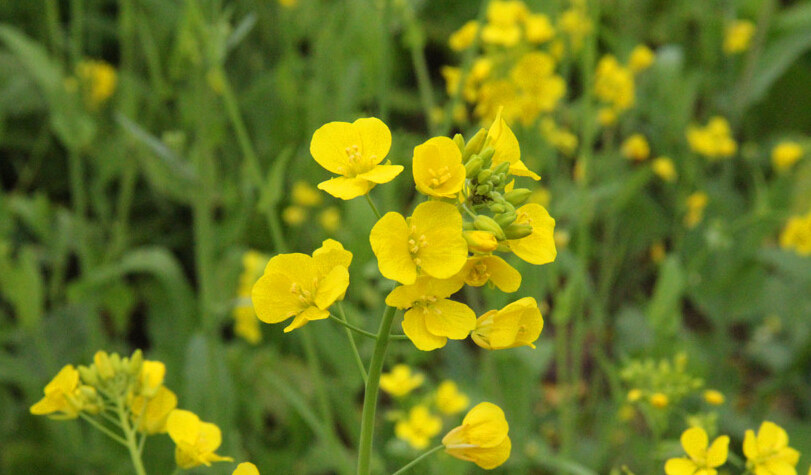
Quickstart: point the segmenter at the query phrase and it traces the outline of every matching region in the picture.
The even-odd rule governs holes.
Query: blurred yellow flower
[[[45,397],[33,405],[30,409],[31,414],[38,415],[50,415],[55,419],[72,419],[77,418],[79,413],[82,409],[81,399],[78,396],[80,375],[78,371],[71,365],[66,365],[59,372],[44,388]]]
[[[541,14],[528,14],[524,21],[525,35],[527,42],[534,44],[540,44],[551,40],[555,35],[555,29],[547,15]]]
[[[520,273],[503,259],[497,256],[491,255],[485,255],[481,256],[470,256],[459,274],[467,285],[478,287],[482,286],[490,282],[502,291],[509,293],[514,292],[520,287],[522,278]]]
[[[282,220],[288,225],[294,227],[299,227],[308,220],[308,214],[306,209],[300,206],[295,205],[291,205],[284,208],[281,214]]]
[[[159,361],[154,361],[144,360],[141,366],[141,372],[139,376],[140,388],[140,394],[148,398],[154,396],[162,385],[165,376],[166,370],[165,364]]]
[[[466,409],[470,403],[470,398],[460,391],[456,383],[450,380],[445,380],[438,386],[435,398],[437,407],[439,411],[446,415],[454,415]]]
[[[387,126],[377,118],[361,118],[352,123],[340,122],[331,122],[316,130],[311,141],[310,150],[312,157],[323,167],[334,174],[343,175],[320,183],[317,187],[340,199],[348,200],[365,194],[377,184],[389,182],[402,172],[403,167],[399,165],[379,164],[389,152],[391,144],[391,134]]]
[[[650,395],[650,402],[653,407],[661,409],[665,408],[669,405],[670,401],[669,397],[663,393],[658,392]]]
[[[334,232],[339,229],[341,222],[341,216],[340,209],[336,206],[330,206],[320,212],[317,219],[320,226],[327,232]]]
[[[403,328],[404,332],[417,348],[423,351],[430,351],[445,346],[448,339],[465,339],[476,326],[476,315],[467,305],[448,299],[465,284],[459,279],[440,280],[422,275],[413,284],[396,287],[386,298],[386,305],[407,310],[404,315]]]
[[[780,244],[783,249],[791,249],[801,256],[807,256],[811,255],[811,211],[806,216],[794,216],[790,218],[780,236]]]
[[[111,97],[115,91],[117,84],[117,71],[109,64],[100,60],[83,60],[77,64],[77,75],[86,92],[86,101],[88,106],[91,110],[99,107]]]
[[[424,375],[417,373],[412,373],[411,369],[408,365],[402,364],[398,364],[388,373],[381,374],[380,381],[380,388],[387,393],[396,397],[401,397],[406,395],[424,383]]]
[[[465,417],[461,426],[456,427],[446,434],[442,441],[447,453],[459,459],[473,462],[482,468],[488,470],[497,467],[505,462],[509,457],[511,449],[511,442],[508,435],[509,427],[502,410],[497,406],[491,403],[483,402],[471,409]]]
[[[648,69],[653,63],[655,59],[655,55],[653,51],[644,44],[639,44],[632,51],[629,60],[629,67],[632,72],[636,74]]]
[[[635,100],[635,84],[632,71],[628,68],[622,66],[613,55],[605,55],[599,61],[595,73],[595,94],[600,100],[608,105],[615,113],[619,113],[633,107]]]
[[[725,53],[730,55],[740,53],[748,50],[752,39],[755,33],[755,25],[751,21],[745,20],[736,20],[726,27],[723,48]]]
[[[715,439],[710,446],[707,432],[699,427],[693,427],[685,430],[681,437],[681,444],[689,458],[684,457],[668,459],[665,465],[665,471],[667,475],[713,475],[717,473],[716,467],[723,465],[727,461],[729,436],[721,436]]]
[[[453,140],[447,137],[435,137],[414,148],[413,163],[413,175],[417,190],[425,195],[437,198],[452,198],[461,191],[465,181],[466,173],[465,167],[462,163],[462,155],[460,149]]]
[[[761,425],[756,436],[753,430],[746,430],[743,445],[743,452],[747,459],[746,468],[756,475],[796,475],[796,466],[800,455],[798,451],[788,446],[789,439],[785,430],[772,422],[764,421]]]
[[[525,297],[505,306],[500,310],[490,310],[477,319],[476,326],[471,335],[474,342],[479,346],[488,350],[507,349],[522,346],[528,346],[535,348],[534,343],[540,335],[543,327],[543,319],[535,299],[531,297]]]
[[[655,174],[663,180],[667,182],[673,182],[677,179],[678,175],[673,162],[669,157],[662,156],[654,159],[651,164],[652,169]]]
[[[258,318],[267,323],[279,323],[291,317],[295,319],[283,331],[288,332],[301,327],[310,321],[329,318],[328,308],[336,301],[342,299],[349,284],[348,268],[352,259],[352,253],[345,250],[339,242],[332,240],[325,240],[321,248],[314,251],[312,257],[298,253],[277,255],[268,262],[263,275],[253,287],[252,298]]]
[[[254,250],[249,250],[244,253],[242,258],[243,270],[239,277],[237,292],[238,302],[234,308],[232,314],[235,320],[234,333],[252,344],[257,344],[261,339],[261,330],[259,326],[259,321],[255,313],[252,301],[250,300],[253,286],[269,259],[263,254]]]
[[[395,212],[389,212],[378,221],[371,231],[370,240],[373,251],[378,260],[378,266],[382,275],[388,278],[404,284],[413,284],[417,278],[418,270],[427,275],[441,279],[450,278],[458,272],[466,263],[468,246],[462,232],[463,220],[456,206],[444,202],[428,201],[417,206],[411,217],[407,219]]]
[[[608,107],[602,107],[598,112],[597,121],[598,119],[599,124],[605,127],[611,126],[617,122],[617,114],[612,108]]]
[[[731,135],[731,129],[729,123],[725,118],[719,116],[715,116],[710,119],[705,127],[700,127],[693,125],[689,126],[686,134],[688,142],[692,150],[697,153],[703,155],[712,160],[723,158],[727,158],[735,154],[737,150],[737,143]]]
[[[297,205],[305,207],[312,207],[320,205],[322,203],[323,199],[322,195],[311,185],[307,182],[302,180],[297,180],[293,186],[291,192],[292,201]]]
[[[708,197],[706,193],[699,191],[697,191],[688,196],[686,201],[687,207],[687,213],[685,216],[684,221],[687,228],[693,228],[703,220],[704,215],[704,211],[708,203]]]
[[[449,37],[449,45],[452,50],[457,51],[462,51],[470,47],[473,43],[478,33],[479,25],[477,21],[471,20],[466,23]]]
[[[568,35],[572,46],[572,50],[576,52],[580,49],[586,36],[592,32],[592,22],[582,5],[575,5],[564,11],[560,16],[558,22],[559,29]]]
[[[260,475],[260,474],[257,468],[254,464],[248,462],[244,462],[239,464],[232,474],[233,475]]]
[[[423,405],[417,405],[410,410],[407,418],[402,419],[397,422],[395,426],[395,434],[397,438],[408,442],[411,447],[418,450],[428,447],[430,440],[440,432],[442,428],[442,419],[430,413],[429,409]]]
[[[703,397],[706,402],[711,405],[715,405],[716,406],[721,405],[725,402],[725,398],[724,394],[719,391],[711,389],[708,389],[703,392]]]
[[[629,159],[637,161],[644,161],[649,157],[650,151],[649,145],[645,137],[640,134],[633,134],[624,141],[621,147],[622,155]]]
[[[542,136],[553,146],[558,150],[565,155],[570,156],[576,151],[578,144],[578,140],[577,136],[568,130],[558,126],[551,117],[544,117],[540,122],[540,128]],[[545,204],[539,203],[545,206]]]
[[[515,224],[527,224],[532,226],[532,233],[528,236],[518,239],[507,240],[506,242],[512,252],[525,261],[537,265],[545,264],[555,260],[557,253],[554,238],[554,231],[555,221],[544,207],[535,203],[529,203],[516,210],[517,217]]]
[[[630,390],[629,390],[627,394],[627,398],[628,402],[636,402],[640,400],[643,396],[643,392],[639,389],[638,388],[634,388]]]
[[[802,156],[804,152],[803,147],[799,144],[795,142],[781,142],[774,147],[771,154],[772,165],[777,170],[782,172],[791,168]]]
[[[548,188],[544,187],[540,187],[535,190],[534,189],[527,200],[528,203],[536,203],[544,207],[548,207],[551,201],[551,193]]]
[[[197,415],[189,411],[176,409],[170,413],[166,425],[169,435],[176,445],[175,457],[178,468],[187,469],[202,465],[210,466],[212,462],[225,461],[234,461],[229,457],[224,457],[214,453],[221,443],[221,432],[218,426],[212,423],[202,422]]]
[[[487,11],[487,22],[482,31],[482,40],[486,43],[499,45],[507,47],[516,45],[521,40],[521,31],[520,24],[526,17],[528,13],[528,9],[522,1],[516,0],[494,0],[489,3]]]
[[[166,424],[169,416],[172,411],[176,409],[177,403],[177,397],[173,392],[164,386],[161,386],[153,397],[138,396],[134,398],[131,405],[132,419],[137,429],[147,434],[155,434],[167,432]],[[144,405],[147,405],[144,413]]]

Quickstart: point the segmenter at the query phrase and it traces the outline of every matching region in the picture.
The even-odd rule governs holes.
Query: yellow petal
[[[322,242],[322,246],[313,252],[313,258],[318,269],[319,274],[325,275],[336,266],[349,267],[352,261],[353,255],[350,251],[344,249],[341,243],[332,239],[327,239]]]
[[[221,445],[222,441],[221,432],[218,426],[212,423],[205,422],[201,424],[197,447],[202,452],[213,452]]]
[[[409,234],[409,228],[403,216],[394,212],[389,212],[382,217],[371,230],[370,241],[373,251],[377,258],[380,271],[384,277],[406,284],[413,284],[417,276],[416,265],[412,259],[408,246]]]
[[[424,315],[424,319],[427,330],[434,335],[446,337],[453,339],[465,339],[476,326],[476,317],[474,311],[465,304],[446,299],[444,299],[435,303]]]
[[[686,453],[694,460],[703,460],[706,454],[708,443],[708,437],[706,432],[703,428],[697,427],[693,427],[684,431],[681,437],[681,443]]]
[[[258,318],[266,323],[279,323],[301,312],[307,306],[295,294],[290,291],[294,282],[286,275],[276,272],[262,276],[252,288],[252,301]]]
[[[372,163],[376,164],[381,162],[387,155],[391,146],[391,134],[389,128],[380,120],[376,118],[362,118],[356,120],[352,125],[357,132],[361,140],[359,144],[363,157],[371,159]]]
[[[473,447],[446,449],[446,452],[455,457],[465,460],[473,462],[483,469],[488,470],[494,469],[504,463],[509,458],[511,450],[511,440],[506,436],[497,446],[487,448]]]
[[[793,465],[781,460],[768,460],[763,463],[763,467],[772,475],[797,475],[796,467]]]
[[[44,415],[59,411],[68,406],[68,404],[64,396],[60,396],[59,398],[47,396],[31,406],[30,411],[32,415]]]
[[[746,430],[743,443],[743,453],[747,459],[755,459],[759,455],[758,452],[756,438],[753,430]]]
[[[541,178],[539,175],[528,169],[522,161],[519,160],[510,165],[509,172],[511,175],[525,177],[529,177],[536,181],[540,180]]]
[[[350,167],[346,148],[355,145],[360,145],[361,141],[358,131],[353,125],[345,122],[332,122],[324,125],[315,131],[310,146],[310,153],[318,164],[333,173],[341,175]]]
[[[79,372],[73,367],[75,366],[69,364],[63,367],[53,379],[53,380],[46,385],[44,389],[45,395],[53,392],[70,393],[78,386],[79,380]]]
[[[307,308],[295,317],[291,323],[284,329],[285,334],[291,331],[302,327],[309,322],[322,319],[325,319],[329,317],[329,312],[326,310],[322,310],[312,306]]]
[[[318,287],[314,300],[318,308],[322,310],[326,310],[330,306],[346,292],[349,284],[349,274],[347,268],[342,266],[336,266],[320,281]]]
[[[554,239],[554,231],[555,221],[544,207],[534,202],[521,207],[516,211],[519,217],[515,222],[521,224],[529,224],[533,227],[532,234],[520,239],[507,241],[510,248],[518,257],[532,264],[541,265],[554,261],[557,254]]]
[[[464,419],[462,424],[466,429],[466,438],[468,443],[480,447],[494,447],[501,443],[508,433],[509,427],[503,412],[499,407],[494,404],[487,402],[482,402],[470,410]]]
[[[423,351],[430,351],[439,348],[444,347],[447,342],[447,337],[439,336],[435,335],[428,331],[422,311],[414,309],[406,311],[402,325],[405,334],[414,344],[417,348]]]
[[[448,279],[458,273],[467,261],[467,243],[463,236],[462,217],[457,208],[451,204],[435,201],[429,201],[418,205],[415,209],[410,222],[414,229],[411,236],[416,239],[424,239],[425,246],[420,248],[416,254],[420,267],[426,274],[439,279]]]
[[[721,436],[716,438],[710,446],[706,454],[707,465],[711,468],[717,467],[722,465],[726,462],[728,454],[729,436]]]
[[[374,168],[364,173],[357,175],[357,178],[364,179],[377,184],[383,184],[391,181],[403,171],[404,167],[400,165],[376,165]]]
[[[424,194],[439,198],[451,198],[461,191],[466,175],[465,167],[462,163],[462,155],[457,145],[449,137],[434,137],[414,149],[413,166],[413,175],[417,190]]]
[[[201,421],[197,415],[187,410],[176,409],[170,413],[167,422],[167,430],[171,438],[178,446],[182,444],[187,444],[192,446],[196,445],[201,428]]]
[[[345,200],[349,200],[366,194],[374,187],[374,183],[365,179],[356,177],[352,178],[344,177],[336,177],[318,184],[317,187],[322,190],[337,198]]]
[[[254,464],[247,462],[239,464],[232,474],[233,475],[260,475],[260,474],[257,468]]]
[[[762,454],[766,452],[780,449],[788,446],[788,436],[785,430],[774,423],[769,421],[764,421],[760,427],[757,436],[757,444],[759,452]]]
[[[497,256],[488,256],[483,259],[487,267],[487,271],[490,275],[489,280],[502,291],[508,293],[514,292],[520,287],[522,279],[521,274],[504,260]]]
[[[493,158],[493,166],[506,161],[513,164],[520,160],[520,147],[517,139],[505,121],[502,117],[502,108],[500,108],[493,123],[488,131],[488,138],[491,138],[490,146],[494,147],[495,151]]]
[[[698,468],[692,460],[685,458],[673,458],[668,460],[665,465],[665,471],[667,475],[694,475],[694,474]]]

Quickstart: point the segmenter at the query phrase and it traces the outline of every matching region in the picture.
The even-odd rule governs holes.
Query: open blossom
[[[794,216],[790,218],[780,236],[780,244],[783,249],[792,249],[801,256],[807,256],[811,255],[811,212],[803,216]]]
[[[713,475],[717,473],[716,467],[723,465],[727,461],[729,436],[721,436],[715,439],[710,446],[708,436],[705,430],[699,427],[694,427],[686,430],[681,437],[681,444],[689,458],[673,458],[668,460],[665,465],[665,472],[669,475]]]
[[[477,319],[476,327],[471,336],[474,342],[482,348],[492,350],[514,348],[520,346],[528,346],[535,348],[534,344],[543,329],[543,319],[535,299],[531,297],[525,297],[509,304],[500,310],[490,310]]]
[[[493,168],[503,162],[510,162],[509,173],[515,176],[529,177],[536,181],[540,180],[540,176],[529,170],[526,166],[520,159],[520,149],[518,141],[514,134],[502,117],[502,110],[500,109],[493,123],[488,131],[487,137],[491,140],[490,144],[495,150],[492,160]]]
[[[747,469],[757,475],[796,475],[796,467],[800,455],[798,451],[788,446],[789,439],[785,430],[772,422],[764,421],[759,428],[757,435],[751,430],[746,431],[743,444],[743,452],[747,459]]]
[[[667,182],[672,182],[676,180],[678,176],[678,173],[673,162],[669,157],[662,156],[654,159],[651,164],[652,171],[663,180]]]
[[[688,127],[686,135],[691,149],[697,153],[702,155],[712,160],[730,157],[736,153],[737,149],[737,144],[732,135],[731,128],[728,122],[725,118],[719,116],[715,116],[710,119],[705,127],[692,125]]]
[[[410,409],[408,416],[398,421],[395,426],[395,434],[398,438],[407,442],[415,449],[419,450],[428,447],[430,440],[440,432],[442,428],[442,419],[431,413],[427,407],[423,405],[418,405]]]
[[[283,331],[288,332],[301,327],[310,321],[329,318],[328,308],[336,301],[342,299],[349,284],[348,268],[352,258],[351,252],[345,250],[339,242],[332,240],[325,240],[321,248],[314,251],[312,256],[298,253],[276,255],[268,262],[263,275],[253,287],[252,298],[258,318],[267,323],[278,323],[294,316],[293,322]]]
[[[387,126],[377,118],[361,118],[352,123],[340,122],[332,122],[324,125],[314,133],[310,147],[311,155],[322,167],[341,176],[319,183],[318,188],[340,199],[348,200],[365,194],[377,184],[388,183],[404,170],[401,165],[380,164],[389,152],[391,144],[391,134]]]
[[[72,419],[77,418],[79,414],[85,407],[88,399],[82,391],[82,387],[89,391],[95,392],[92,387],[80,385],[80,374],[72,365],[66,365],[59,372],[44,388],[45,397],[30,407],[30,412],[35,415],[48,415],[55,419]]]
[[[148,434],[166,433],[167,429],[166,426],[168,418],[171,412],[176,409],[177,403],[177,397],[173,392],[164,386],[161,386],[154,396],[148,397],[142,396],[138,396],[134,398],[131,405],[132,415],[132,419],[137,429]]]
[[[423,351],[430,351],[445,346],[448,339],[465,339],[475,327],[476,323],[475,313],[465,304],[450,300],[449,297],[463,286],[463,282],[458,279],[440,280],[421,275],[413,284],[397,287],[386,297],[386,305],[407,310],[404,315],[403,328],[404,332],[417,348]]]
[[[437,198],[451,198],[461,191],[465,181],[466,171],[462,161],[462,154],[455,142],[447,137],[435,137],[414,148],[413,167],[413,175],[417,190],[425,195]]]
[[[723,48],[724,52],[729,55],[740,53],[748,50],[752,39],[756,30],[754,23],[747,20],[736,20],[726,27]]]
[[[462,51],[472,46],[478,32],[479,26],[478,21],[472,20],[466,23],[449,37],[449,45],[452,50],[457,51]]]
[[[782,172],[792,167],[802,156],[804,152],[802,146],[798,143],[788,141],[790,142],[782,142],[776,145],[773,149],[771,155],[772,164],[775,169]]]
[[[653,63],[655,59],[655,53],[645,45],[641,44],[635,47],[632,51],[629,60],[629,68],[635,73],[641,72],[649,68]]]
[[[528,236],[518,239],[507,240],[508,247],[521,259],[532,264],[541,265],[554,261],[557,254],[554,237],[554,231],[555,221],[544,207],[535,203],[529,203],[516,209],[517,218],[515,224],[527,224],[532,226],[532,233]]]
[[[212,423],[202,422],[197,415],[189,411],[176,409],[169,415],[166,426],[169,434],[176,445],[175,457],[178,468],[187,469],[202,465],[210,466],[212,462],[225,461],[234,461],[229,457],[224,457],[214,453],[221,444],[222,439],[219,427]]]
[[[408,365],[402,364],[394,365],[394,367],[390,373],[381,374],[380,381],[380,388],[387,393],[397,397],[405,396],[418,387],[424,382],[424,375],[417,373],[412,373],[411,369]]]
[[[490,470],[504,463],[509,457],[511,449],[511,442],[508,435],[509,426],[502,410],[497,406],[491,403],[483,402],[471,409],[465,417],[461,426],[455,428],[446,434],[442,441],[447,453],[457,458],[475,463],[483,469]]]
[[[416,207],[411,217],[407,219],[395,212],[386,213],[375,225],[370,234],[370,240],[373,251],[377,258],[380,271],[383,276],[407,285],[415,282],[418,275],[418,269],[424,274],[440,279],[450,278],[458,272],[466,262],[467,254],[467,244],[462,231],[463,219],[456,206],[444,202],[430,201],[422,203]]]
[[[621,149],[623,156],[634,161],[644,161],[650,156],[650,147],[645,137],[641,134],[633,134],[623,142]]]
[[[481,256],[472,256],[468,258],[467,262],[460,272],[460,275],[464,280],[467,285],[478,287],[490,282],[502,291],[509,293],[514,292],[520,287],[521,281],[521,274],[500,257],[492,255],[485,255]]]

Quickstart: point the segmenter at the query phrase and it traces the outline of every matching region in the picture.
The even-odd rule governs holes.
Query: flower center
[[[353,177],[366,172],[372,169],[377,161],[377,156],[374,154],[367,158],[363,156],[358,145],[352,145],[344,149],[347,159],[348,167],[338,167],[338,171],[342,174],[348,177]]]
[[[436,313],[438,316],[442,313],[440,309],[436,308],[434,305],[438,300],[436,296],[430,295],[421,295],[419,300],[414,303],[414,307],[421,309],[424,315],[426,315],[430,312]]]
[[[417,235],[417,227],[412,225],[409,239],[407,245],[412,258],[416,265],[421,265],[421,259],[415,256],[420,250],[428,245],[427,239],[425,235],[421,234]]]
[[[491,274],[488,271],[487,265],[480,261],[474,265],[468,275],[468,279],[476,285],[482,285],[488,281]]]
[[[304,288],[300,285],[294,281],[290,288],[290,293],[298,297],[299,300],[305,307],[314,306],[314,297],[313,292]],[[316,289],[318,285],[318,279],[314,277],[312,289]]]
[[[431,176],[430,183],[431,188],[437,188],[444,184],[451,178],[451,174],[448,166],[444,166],[437,170],[429,167],[428,171]]]

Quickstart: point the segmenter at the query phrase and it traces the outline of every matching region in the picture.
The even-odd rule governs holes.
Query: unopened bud
[[[502,240],[507,239],[501,227],[494,219],[484,215],[478,215],[474,221],[474,227],[479,230],[487,231],[495,235],[498,240]]]
[[[498,246],[498,241],[495,235],[487,231],[479,230],[467,231],[462,234],[467,242],[469,250],[482,253],[486,253],[494,251]]]
[[[532,193],[529,189],[523,188],[519,188],[510,191],[504,194],[504,198],[510,203],[514,206],[519,206],[525,202]]]
[[[495,149],[493,147],[489,146],[485,146],[482,150],[480,154],[479,154],[485,162],[487,162],[491,161],[495,153]],[[488,167],[489,169],[489,164]]]
[[[487,130],[482,128],[468,141],[464,148],[462,156],[463,162],[465,162],[472,156],[480,152],[487,136]]]
[[[476,194],[481,195],[485,195],[492,190],[492,186],[488,183],[484,183],[486,184],[481,184],[477,186],[476,190]]]
[[[465,142],[464,137],[460,134],[458,133],[454,135],[453,140],[461,152],[464,152],[465,148]]]
[[[129,366],[128,370],[130,374],[135,375],[139,375],[143,361],[143,354],[141,349],[135,350],[130,359]]]
[[[477,180],[479,184],[483,184],[487,182],[488,181],[492,174],[491,170],[487,169],[484,169],[479,172],[477,176]]]
[[[89,385],[94,386],[98,386],[99,382],[98,373],[92,368],[83,365],[79,365],[77,369],[83,382]]]
[[[483,167],[484,162],[479,156],[475,156],[469,160],[465,165],[466,173],[466,178],[471,178],[476,177]]]
[[[503,204],[495,203],[491,203],[488,205],[488,209],[492,212],[496,214],[505,212],[506,210],[505,206]]]
[[[493,170],[493,174],[505,175],[509,172],[510,163],[507,161],[498,164]]]
[[[505,234],[508,239],[520,239],[531,235],[533,230],[532,226],[528,224],[523,224],[513,223],[505,228]]]
[[[495,217],[495,221],[503,228],[505,228],[513,223],[517,218],[517,214],[513,211],[505,212]]]

